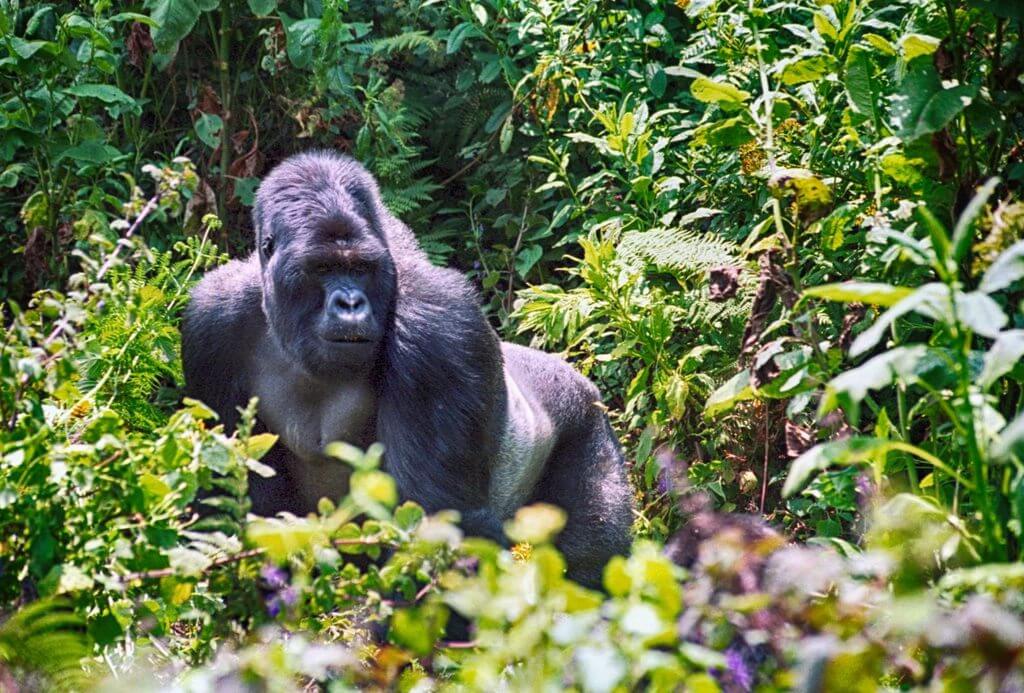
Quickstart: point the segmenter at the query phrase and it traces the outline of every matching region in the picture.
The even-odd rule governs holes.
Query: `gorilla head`
[[[343,370],[367,369],[381,353],[382,341],[393,314],[396,289],[396,271],[380,224],[381,210],[375,180],[357,162],[324,153],[311,153],[294,157],[277,167],[259,186],[254,214],[263,289],[263,307],[272,337],[283,350],[313,376],[326,377]]]

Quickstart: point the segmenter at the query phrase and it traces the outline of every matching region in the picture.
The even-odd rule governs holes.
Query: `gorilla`
[[[335,153],[319,151],[293,155],[275,168],[259,185],[254,212],[257,248],[247,259],[232,261],[206,275],[193,290],[182,328],[182,353],[187,393],[214,408],[229,431],[237,424],[239,408],[258,396],[258,425],[280,437],[264,461],[277,471],[269,480],[252,474],[249,492],[254,513],[311,513],[323,495],[337,500],[347,492],[348,466],[323,454],[325,444],[341,440],[363,448],[377,440],[384,445],[384,468],[396,481],[402,498],[417,502],[430,512],[448,508],[459,511],[465,532],[507,544],[501,525],[521,506],[536,502],[552,503],[567,511],[567,524],[556,542],[566,557],[570,578],[599,587],[605,562],[630,548],[633,501],[622,454],[594,385],[557,356],[501,341],[482,313],[475,290],[461,273],[431,265],[409,228],[385,209],[373,176],[356,161]]]

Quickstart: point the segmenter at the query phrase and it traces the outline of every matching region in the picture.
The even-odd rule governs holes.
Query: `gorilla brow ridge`
[[[262,238],[267,226],[273,228],[275,235],[280,235],[282,230],[303,228],[312,216],[330,217],[339,211],[349,211],[344,209],[339,210],[339,191],[354,203],[356,213],[368,223],[372,232],[380,236],[377,210],[380,195],[372,178],[359,163],[347,157],[326,151],[312,151],[291,158],[276,167],[260,186],[254,215],[258,238]],[[274,200],[275,219],[263,219],[263,212],[268,200]]]

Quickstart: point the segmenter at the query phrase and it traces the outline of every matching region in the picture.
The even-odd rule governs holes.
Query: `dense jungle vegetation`
[[[0,1],[0,690],[216,690],[663,690],[1024,691],[1024,5],[1016,0],[478,0],[175,0],[52,2]],[[204,271],[252,249],[251,207],[260,176],[289,154],[316,147],[338,149],[363,161],[380,180],[388,207],[412,227],[433,260],[469,274],[493,324],[505,338],[562,353],[600,386],[625,450],[637,495],[634,551],[608,565],[602,594],[566,581],[562,559],[549,543],[565,519],[551,506],[525,507],[507,526],[513,550],[461,535],[452,516],[400,502],[377,449],[334,448],[339,463],[355,466],[350,496],[323,500],[317,517],[248,517],[247,478],[275,437],[253,433],[255,402],[229,438],[203,403],[182,398],[179,321],[191,287]],[[218,512],[201,518],[192,511],[201,492]]]

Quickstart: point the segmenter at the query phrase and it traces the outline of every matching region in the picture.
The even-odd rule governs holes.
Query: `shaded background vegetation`
[[[77,675],[83,652],[92,675],[157,670],[160,682],[222,653],[187,679],[199,689],[227,676],[290,683],[295,676],[385,686],[454,682],[487,689],[503,678],[518,685],[752,687],[919,685],[938,680],[1013,687],[1024,643],[1018,570],[1024,519],[1021,402],[1024,139],[1022,11],[1012,0],[722,2],[343,2],[339,0],[151,0],[139,3],[53,3],[0,1],[0,298],[5,299],[0,483],[0,590],[9,618],[0,637],[0,681]],[[291,152],[331,147],[354,155],[378,175],[388,206],[411,225],[434,261],[463,269],[478,284],[488,316],[505,337],[563,352],[600,385],[629,458],[639,500],[637,555],[609,569],[605,602],[560,579],[558,557],[544,544],[560,520],[547,508],[520,517],[516,557],[458,537],[449,522],[400,505],[374,454],[338,453],[361,470],[351,498],[326,501],[318,518],[246,522],[245,476],[273,440],[246,434],[224,439],[200,403],[181,403],[177,324],[191,281],[213,264],[251,250],[250,206],[259,177]],[[451,609],[473,621],[476,649],[442,646]],[[58,663],[31,646],[36,633],[79,643]],[[822,548],[781,549],[779,537],[753,520],[724,510],[763,515],[788,535]],[[218,516],[198,520],[188,512],[199,488],[214,489]],[[269,621],[318,636],[312,641],[251,633]],[[381,566],[349,560],[350,554],[394,552]],[[370,635],[374,623],[388,623],[382,649]]]

